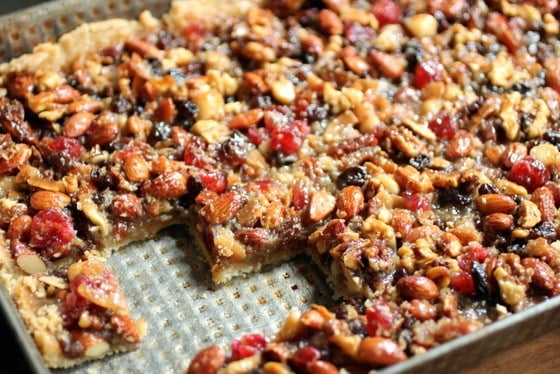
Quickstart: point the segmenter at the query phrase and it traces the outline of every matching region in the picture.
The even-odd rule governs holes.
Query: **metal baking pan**
[[[131,245],[115,253],[108,263],[114,269],[136,317],[142,316],[149,321],[149,333],[137,351],[116,355],[71,369],[52,371],[56,373],[104,373],[133,372],[174,373],[183,372],[196,352],[209,344],[227,345],[234,338],[246,332],[260,332],[270,335],[277,329],[290,309],[295,308],[303,309],[312,302],[334,305],[324,275],[303,255],[288,263],[266,268],[262,272],[238,278],[229,284],[217,287],[212,284],[207,265],[183,227],[175,227],[163,231],[155,239]],[[34,45],[44,41],[53,41],[59,35],[84,23],[114,17],[134,18],[144,9],[149,9],[157,16],[168,10],[169,1],[147,0],[59,0],[0,17],[0,60],[6,60],[31,50]],[[456,372],[484,358],[559,327],[560,298],[554,298],[489,326],[479,331],[435,348],[426,353],[384,370],[383,373],[421,373]],[[11,328],[12,339],[19,343],[33,372],[48,373],[39,353],[27,332],[14,306],[4,289],[0,285],[0,305]]]

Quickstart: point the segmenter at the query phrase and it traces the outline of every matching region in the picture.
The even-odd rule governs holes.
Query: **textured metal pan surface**
[[[174,373],[184,371],[196,351],[210,344],[226,345],[233,338],[247,332],[261,332],[271,336],[291,308],[304,308],[312,302],[332,305],[331,293],[323,276],[306,256],[301,256],[289,263],[265,268],[262,272],[239,278],[227,285],[216,287],[211,282],[207,265],[184,227],[176,227],[164,231],[153,240],[131,245],[115,253],[109,261],[121,283],[135,317],[142,316],[147,319],[150,327],[146,338],[137,351],[117,355],[72,369],[54,372],[120,373]],[[35,7],[0,18],[0,60],[6,60],[28,51],[39,42],[55,40],[57,36],[83,23],[113,17],[135,17],[144,9],[150,9],[158,16],[168,8],[168,1],[146,0],[105,1],[101,0],[61,0]],[[454,372],[485,357],[560,326],[560,319],[554,317],[560,309],[560,298],[556,298],[519,314],[509,317],[475,333],[436,348],[423,355],[382,371],[389,373],[414,372]],[[0,305],[10,316],[8,320],[15,332],[14,336],[23,347],[33,368],[38,372],[46,372],[39,355],[4,290],[0,290]]]

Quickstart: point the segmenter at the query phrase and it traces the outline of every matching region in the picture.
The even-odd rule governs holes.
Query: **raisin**
[[[466,206],[472,202],[472,196],[459,188],[447,188],[438,190],[437,199],[438,204],[443,207],[444,206]]]
[[[184,208],[189,208],[194,202],[196,197],[203,189],[203,185],[199,179],[191,175],[187,181],[187,192],[179,198],[179,205]]]
[[[414,70],[417,65],[424,57],[425,53],[419,41],[415,40],[411,40],[411,41],[403,45],[402,51],[404,55],[407,60],[408,64],[407,63],[408,68]]]
[[[128,113],[132,111],[134,107],[133,103],[129,100],[122,94],[117,94],[112,100],[110,106],[111,111],[121,114],[126,113]]]
[[[488,279],[486,274],[485,267],[481,263],[474,261],[471,265],[471,275],[474,281],[475,291],[478,296],[487,299],[489,298],[490,294]]]
[[[234,165],[239,165],[244,163],[246,159],[248,153],[255,148],[253,144],[249,142],[248,138],[239,132],[234,132],[232,136],[227,139],[220,147],[220,155],[228,162]]]
[[[115,182],[113,176],[106,171],[108,170],[104,167],[99,168],[93,168],[90,174],[91,181],[96,187],[100,192],[114,185]]]
[[[363,166],[355,166],[348,168],[342,172],[339,176],[337,180],[337,187],[341,188],[352,185],[357,186],[361,186],[367,181],[368,175],[367,169]]]
[[[146,60],[152,71],[153,75],[157,77],[161,77],[163,74],[163,69],[161,61],[158,59],[149,57]]]
[[[2,128],[13,137],[14,140],[22,142],[31,143],[35,140],[35,135],[30,125],[25,120],[24,122],[25,113],[23,105],[17,100],[12,100],[2,99],[0,102],[0,128]]]
[[[420,154],[409,160],[409,164],[418,170],[421,171],[428,167],[429,166],[431,162],[431,158],[428,156]]]
[[[171,125],[168,124],[164,122],[156,122],[154,125],[153,135],[156,140],[161,141],[169,139],[171,134]]]
[[[176,101],[175,104],[176,110],[177,108],[176,124],[188,130],[192,127],[195,121],[195,117],[196,117],[199,111],[198,107],[194,102],[190,101]]]
[[[536,237],[534,238],[542,237],[548,240],[552,240],[556,239],[557,235],[554,225],[550,222],[549,221],[545,221],[540,224],[531,230],[531,234],[530,237]]]
[[[490,194],[498,194],[500,193],[499,189],[492,184],[490,183],[484,183],[479,187],[478,192],[479,195]]]
[[[179,86],[184,84],[187,80],[187,78],[182,69],[178,68],[170,68],[168,74],[174,79],[175,83]]]
[[[85,150],[81,143],[76,139],[63,137],[61,136],[54,139],[48,146],[44,155],[47,161],[57,169],[66,172],[75,166],[76,162]]]
[[[556,130],[549,130],[545,132],[543,136],[543,139],[555,145],[559,145],[560,143],[560,131]]]

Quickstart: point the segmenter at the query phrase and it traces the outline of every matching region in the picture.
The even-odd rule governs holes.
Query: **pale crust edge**
[[[64,356],[56,337],[62,336],[66,333],[62,325],[62,318],[57,306],[52,300],[45,297],[45,291],[46,285],[39,279],[46,274],[27,275],[18,268],[10,253],[9,248],[2,231],[0,231],[0,276],[9,294],[14,301],[22,319],[36,344],[47,366],[51,368],[66,368],[78,365],[84,362],[100,358],[120,352],[129,351],[136,348],[139,344],[122,341],[118,344],[112,344],[110,350],[100,357],[92,357],[70,358]]]
[[[32,53],[28,53],[0,65],[0,75],[5,75],[14,72],[42,70],[64,70],[77,58],[113,45],[121,41],[132,38],[140,32],[143,28],[142,24],[137,21],[121,19],[112,19],[98,22],[86,23],[71,31],[62,35],[56,43],[43,43],[36,46]],[[181,30],[191,20],[201,20],[214,23],[223,18],[242,15],[247,12],[250,8],[263,3],[263,0],[241,0],[226,2],[219,0],[180,0],[171,2],[170,10],[161,18],[173,28]]]

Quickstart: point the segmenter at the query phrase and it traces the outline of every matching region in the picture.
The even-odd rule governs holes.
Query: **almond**
[[[124,160],[123,169],[127,178],[128,179],[133,182],[142,182],[148,179],[150,172],[150,168],[147,162],[143,157],[138,154],[132,154]]]
[[[513,216],[508,214],[502,213],[492,213],[484,218],[484,228],[495,231],[503,231],[509,229],[513,226]]]
[[[210,224],[223,224],[234,218],[242,206],[243,200],[240,194],[235,191],[229,191],[219,196],[207,203],[200,211],[200,215]]]
[[[70,204],[71,200],[69,196],[65,194],[60,192],[44,191],[36,191],[31,195],[30,199],[30,203],[31,207],[37,210],[41,210],[51,208],[62,208]]]
[[[84,135],[87,131],[91,125],[95,117],[92,113],[85,111],[80,111],[67,118],[63,126],[63,133],[65,137],[75,138]]]
[[[309,212],[309,219],[314,222],[319,222],[325,218],[334,210],[336,203],[335,197],[326,191],[322,190],[317,190],[312,193],[310,201]]]
[[[153,196],[157,198],[161,198],[165,199],[179,197],[185,193],[187,189],[187,178],[182,172],[168,172],[158,176],[152,180],[148,180],[143,183],[141,189],[142,192]]]
[[[337,214],[340,218],[346,219],[350,219],[355,216],[359,214],[364,207],[364,196],[362,191],[360,187],[354,186],[347,186],[342,189],[338,195],[336,200]]]
[[[225,351],[221,348],[216,346],[211,346],[204,349],[197,354],[192,361],[188,369],[187,374],[199,374],[216,373],[222,368],[226,361],[226,355]]]
[[[480,213],[484,215],[494,213],[511,213],[515,208],[516,204],[514,200],[510,197],[505,195],[497,194],[484,194],[477,197],[475,202]]]
[[[439,290],[435,282],[428,278],[424,276],[406,276],[398,280],[396,285],[397,289],[401,295],[405,298],[410,299],[418,299],[435,300],[439,295]]]

